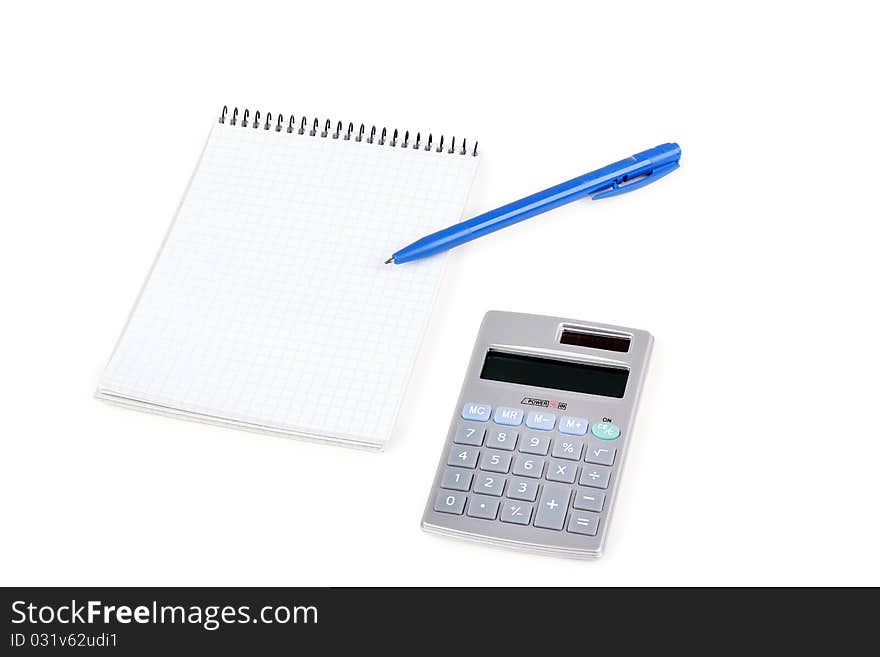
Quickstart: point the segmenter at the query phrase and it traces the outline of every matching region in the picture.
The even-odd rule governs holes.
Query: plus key
[[[557,530],[563,529],[571,492],[567,486],[560,486],[548,483],[544,485],[537,507],[534,524],[535,527]]]

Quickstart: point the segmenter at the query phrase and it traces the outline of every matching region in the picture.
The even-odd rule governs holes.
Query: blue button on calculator
[[[586,435],[588,426],[588,420],[585,418],[565,416],[560,419],[559,426],[559,431],[564,434],[580,436]]]
[[[465,403],[462,409],[462,418],[466,420],[481,421],[489,421],[491,410],[491,406],[486,404],[474,403]]]
[[[503,407],[499,407],[495,409],[494,418],[494,422],[501,425],[510,426],[518,426],[522,423],[523,415],[523,411],[517,408]]]
[[[526,424],[528,428],[546,431],[554,429],[556,417],[553,413],[532,411],[528,413]]]

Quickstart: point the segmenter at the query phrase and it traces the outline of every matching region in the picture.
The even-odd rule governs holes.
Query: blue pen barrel
[[[570,202],[595,194],[597,198],[624,193],[651,183],[677,168],[681,150],[677,144],[667,143],[647,150],[592,172],[577,177],[505,205],[420,239],[394,254],[393,259],[396,265],[436,254]]]

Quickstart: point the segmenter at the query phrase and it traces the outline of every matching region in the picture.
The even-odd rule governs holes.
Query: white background
[[[720,8],[711,3],[299,3],[187,3],[11,3],[5,8],[0,33],[0,217],[2,221],[2,414],[0,584],[34,585],[741,584],[880,584],[877,266],[878,231],[877,24],[862,4],[740,2]],[[224,104],[479,138],[483,157],[466,212],[477,213],[668,140],[682,144],[682,168],[658,184],[618,199],[576,203],[456,250],[390,448],[377,454],[261,436],[116,409],[93,399],[94,387],[174,213],[211,124]],[[503,551],[423,534],[418,523],[479,322],[488,308],[551,314],[650,329],[655,348],[605,558],[587,563]]]

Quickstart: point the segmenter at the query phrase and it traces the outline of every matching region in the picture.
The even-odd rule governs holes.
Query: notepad
[[[460,219],[479,159],[466,142],[386,131],[307,121],[225,112],[214,126],[183,200],[99,384],[97,397],[134,408],[256,431],[378,449],[388,442],[424,335],[446,263],[445,254],[397,267],[383,262],[397,248]]]

